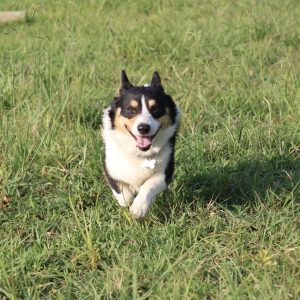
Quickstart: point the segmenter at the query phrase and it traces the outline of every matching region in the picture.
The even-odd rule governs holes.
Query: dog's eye
[[[151,109],[151,113],[156,114],[158,114],[160,111],[160,107],[157,105],[153,106]]]
[[[127,113],[131,114],[135,114],[136,112],[136,110],[134,108],[130,107],[129,107],[126,109]]]

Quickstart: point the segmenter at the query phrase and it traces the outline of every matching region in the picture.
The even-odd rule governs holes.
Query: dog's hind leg
[[[114,195],[118,202],[121,207],[125,207],[130,205],[132,202],[134,195],[134,194],[128,185],[124,183],[119,183],[119,193],[113,189],[112,190]]]

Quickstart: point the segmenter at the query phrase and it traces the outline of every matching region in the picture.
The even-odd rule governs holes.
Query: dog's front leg
[[[134,200],[130,208],[130,212],[135,218],[140,219],[144,218],[151,205],[154,201],[155,200],[157,195],[163,191],[166,187],[165,176],[164,174],[157,174],[153,175],[146,181],[144,183],[140,188],[138,194]]]

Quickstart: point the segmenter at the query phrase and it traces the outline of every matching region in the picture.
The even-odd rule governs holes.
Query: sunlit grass
[[[299,1],[214,1],[210,2],[188,1],[31,1],[5,1],[0,2],[0,10],[26,9],[29,15],[34,14],[33,21],[0,26],[0,298],[19,299],[53,298],[80,299],[113,298],[174,299],[296,299],[300,292],[299,184],[300,180],[300,59]],[[103,146],[99,129],[102,109],[112,100],[119,83],[120,69],[125,68],[132,83],[143,84],[149,81],[154,70],[160,71],[166,91],[172,95],[182,112],[182,122],[176,149],[176,169],[174,179],[168,191],[159,197],[143,224],[133,220],[127,210],[119,208],[104,180],[102,173]]]

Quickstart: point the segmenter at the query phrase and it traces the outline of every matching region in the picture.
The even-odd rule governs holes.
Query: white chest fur
[[[142,165],[143,168],[147,168],[154,169],[156,165],[156,159],[144,159]]]
[[[168,144],[158,153],[148,157],[139,155],[134,143],[131,143],[130,139],[121,142],[110,133],[110,135],[106,137],[106,166],[112,178],[122,181],[137,189],[154,173],[164,172],[164,171],[169,160],[171,149]]]

